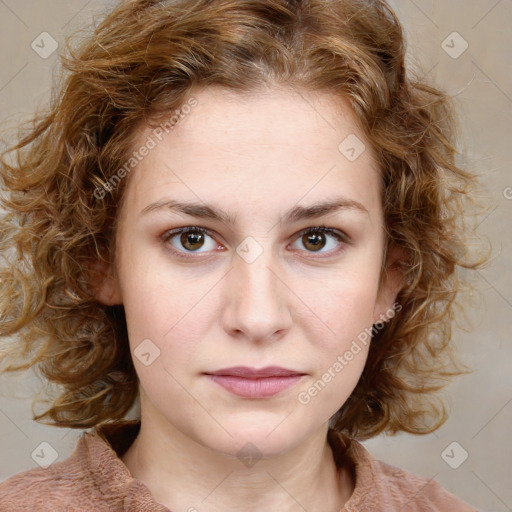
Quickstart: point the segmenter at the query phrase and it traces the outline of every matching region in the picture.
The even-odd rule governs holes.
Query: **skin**
[[[131,172],[119,218],[115,266],[105,270],[97,298],[105,304],[124,304],[132,353],[147,338],[161,353],[148,367],[133,356],[140,383],[141,432],[122,459],[134,477],[142,480],[158,501],[175,511],[258,511],[262,510],[338,512],[353,492],[355,483],[348,469],[336,467],[326,438],[329,418],[343,405],[356,385],[365,365],[367,345],[307,404],[299,403],[298,394],[309,389],[349,348],[357,335],[390,312],[398,290],[398,277],[391,269],[386,285],[378,289],[385,244],[379,175],[370,146],[354,161],[348,160],[337,147],[351,133],[365,141],[347,101],[323,92],[302,92],[274,87],[243,95],[217,87],[193,90],[198,105],[167,134]],[[271,398],[251,399],[234,396],[201,373],[238,365],[261,367],[276,365],[306,373],[296,385]],[[193,217],[164,208],[140,214],[151,203],[170,199],[212,204],[235,216],[235,224]],[[291,223],[279,222],[284,213],[296,205],[306,206],[341,196],[360,203],[367,211],[348,207],[321,217]],[[165,240],[166,231],[189,226],[199,226],[211,230],[196,246],[180,244],[180,235]],[[346,234],[348,241],[339,241],[331,234],[321,234],[316,247],[300,231],[323,225]],[[248,236],[254,238],[262,254],[248,263],[235,251]],[[249,468],[236,454],[250,441],[262,457]],[[151,130],[140,130],[139,142],[143,144]],[[387,266],[397,257],[391,249]]]

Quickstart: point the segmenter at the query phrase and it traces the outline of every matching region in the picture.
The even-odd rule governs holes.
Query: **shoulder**
[[[79,439],[73,453],[66,459],[52,464],[46,468],[35,468],[17,474],[0,483],[0,508],[1,512],[48,511],[65,511],[88,510],[92,509],[100,511],[115,510],[108,507],[110,501],[107,496],[102,496],[98,491],[97,485],[92,468],[97,464],[101,467],[104,463],[104,454],[108,455],[105,448],[94,438],[87,434],[83,434]]]
[[[143,510],[155,512],[164,512],[168,510],[154,499],[149,490],[142,481],[132,478],[128,469],[120,458],[120,454],[130,445],[137,433],[141,423],[133,420],[106,425],[97,430],[83,433],[79,439],[72,455],[63,461],[53,463],[47,469],[40,468],[32,469],[13,476],[0,484],[0,512],[75,512],[79,510],[93,510],[97,512],[112,512],[130,510]]]
[[[411,512],[479,512],[476,508],[460,499],[445,489],[436,481],[396,467],[374,458],[373,466],[376,478],[380,484],[380,488],[387,488],[384,492],[389,495],[389,500],[399,505]]]
[[[37,510],[45,511],[54,510],[68,510],[67,505],[76,504],[83,488],[80,484],[83,477],[80,473],[79,468],[72,457],[60,462],[55,463],[46,469],[36,468],[19,473],[0,483],[0,508],[3,512]]]
[[[359,442],[353,439],[344,438],[338,433],[340,441],[333,446],[339,447],[339,454],[343,451],[345,460],[349,460],[354,469],[355,487],[353,493],[342,512],[377,512],[381,511],[394,512],[478,512],[481,511],[460,499],[445,489],[436,481],[402,469],[377,459]]]

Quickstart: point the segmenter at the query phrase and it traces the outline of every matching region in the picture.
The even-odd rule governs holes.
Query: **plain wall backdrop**
[[[478,272],[474,278],[479,291],[467,313],[472,322],[470,333],[455,329],[454,338],[466,362],[476,370],[470,375],[459,377],[448,390],[451,400],[451,416],[447,423],[435,433],[425,436],[401,434],[393,437],[381,436],[364,443],[372,453],[387,462],[437,480],[448,490],[480,509],[490,512],[512,511],[512,445],[509,434],[512,423],[511,323],[512,313],[512,222],[511,124],[512,116],[512,30],[512,0],[394,0],[391,4],[405,25],[408,43],[408,59],[418,64],[433,84],[455,96],[461,121],[460,147],[464,151],[470,167],[484,174],[483,182],[487,190],[488,212],[480,218],[476,232],[487,236],[493,247],[493,257],[486,269]],[[93,18],[114,3],[100,0],[38,0],[0,0],[0,117],[2,134],[47,101],[58,62],[58,55],[65,37],[85,25],[91,25]],[[32,421],[31,399],[41,387],[39,381],[30,373],[0,377],[0,481],[37,465],[31,455],[45,442],[51,445],[58,460],[64,460],[73,450],[80,431],[44,426]],[[57,42],[60,49],[51,53]]]

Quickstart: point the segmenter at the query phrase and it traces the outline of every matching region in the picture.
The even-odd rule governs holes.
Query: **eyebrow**
[[[280,222],[289,224],[308,219],[316,218],[344,210],[353,210],[370,215],[368,211],[360,202],[344,197],[339,197],[333,200],[315,203],[308,206],[294,206],[281,217]],[[187,202],[181,202],[173,200],[163,200],[152,203],[141,210],[140,214],[143,215],[160,210],[171,210],[186,214],[198,218],[215,220],[234,226],[236,217],[215,206],[203,203]]]

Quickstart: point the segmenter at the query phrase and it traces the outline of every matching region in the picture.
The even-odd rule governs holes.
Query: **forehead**
[[[297,201],[307,194],[313,201],[316,196],[324,198],[327,192],[350,192],[355,200],[366,198],[366,202],[379,202],[379,178],[378,167],[371,148],[365,140],[356,117],[347,100],[326,92],[307,92],[286,88],[261,89],[250,93],[241,93],[219,87],[210,87],[192,90],[190,96],[195,102],[193,108],[183,109],[181,117],[171,128],[163,123],[160,128],[146,128],[140,131],[136,140],[135,149],[150,139],[154,146],[139,164],[130,177],[132,198],[142,209],[149,199],[156,200],[166,192],[176,192],[196,201],[206,196],[224,199],[228,192],[233,200],[250,198],[263,204],[266,196]]]
[[[268,142],[264,135],[272,134],[273,146],[279,143],[292,144],[298,140],[308,145],[323,146],[330,146],[346,132],[362,132],[358,118],[345,97],[324,91],[306,91],[284,86],[276,86],[241,92],[218,86],[194,87],[189,94],[189,103],[192,98],[197,104],[193,109],[186,107],[187,100],[177,109],[181,116],[175,116],[177,123],[171,129],[175,139],[181,136],[196,137],[198,145],[203,140],[214,140],[226,147],[232,139],[235,144],[239,142]],[[173,116],[164,115],[162,127],[167,135],[170,131],[164,122]],[[139,130],[140,137],[149,134],[152,130]],[[224,136],[228,133],[233,136],[230,140]],[[330,132],[331,137],[325,138],[326,132]]]

